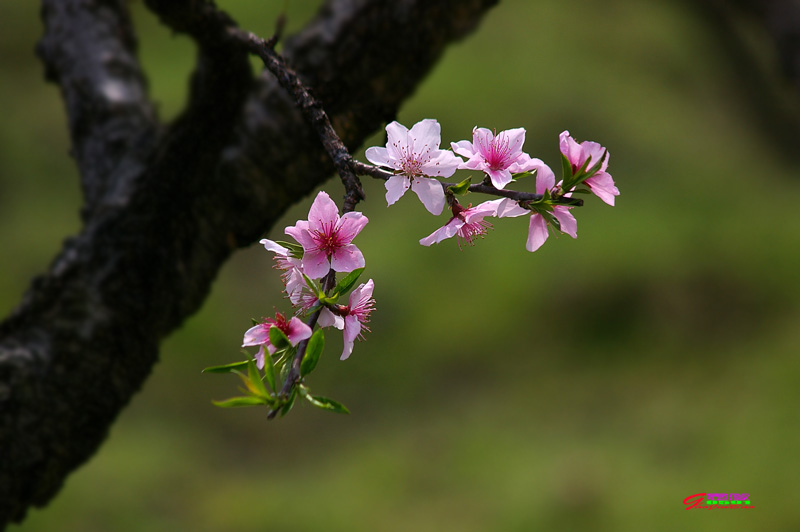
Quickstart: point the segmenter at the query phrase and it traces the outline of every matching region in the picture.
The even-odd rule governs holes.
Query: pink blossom
[[[487,216],[496,216],[498,205],[505,199],[499,199],[482,203],[474,207],[465,208],[456,202],[453,206],[453,215],[447,223],[427,237],[420,240],[420,244],[427,246],[440,242],[445,239],[456,236],[461,249],[461,240],[472,246],[476,237],[483,237],[493,225],[483,219]]]
[[[303,246],[304,254],[301,262],[303,273],[313,280],[323,277],[332,269],[338,272],[350,272],[365,265],[364,257],[360,250],[351,242],[369,221],[361,212],[349,212],[340,217],[337,206],[324,191],[320,191],[312,204],[307,221],[298,221],[295,226],[286,227],[285,233],[293,237]]]
[[[473,143],[465,140],[455,143],[451,143],[452,150],[459,155],[469,159],[458,168],[484,171],[489,177],[493,185],[498,189],[502,189],[512,181],[512,174],[527,171],[526,165],[531,161],[531,157],[522,151],[526,133],[524,128],[518,128],[502,131],[496,135],[488,129],[474,127],[473,132]]]
[[[565,129],[559,136],[561,153],[566,157],[571,166],[573,174],[579,170],[588,160],[587,171],[602,160],[599,170],[591,177],[587,178],[584,182],[593,193],[606,203],[613,206],[615,202],[615,197],[620,194],[610,174],[606,173],[609,157],[608,151],[597,142],[585,141],[579,144],[568,133]]]
[[[310,288],[305,284],[298,292],[297,301],[292,303],[301,309],[301,312],[307,312],[319,303],[319,299],[317,294],[312,292]],[[320,310],[320,314],[317,323],[320,327],[326,327],[333,326],[341,331],[344,326],[344,319],[340,316],[335,314],[328,308],[323,306]]]
[[[289,249],[273,241],[267,239],[263,239],[259,241],[268,251],[272,251],[275,255],[274,259],[276,263],[275,268],[282,270],[284,273],[280,276],[283,282],[288,296],[293,305],[298,304],[301,291],[306,285],[303,276],[301,260],[293,256]]]
[[[256,355],[256,362],[259,369],[263,369],[265,364],[263,345],[265,345],[270,355],[276,352],[276,348],[270,343],[269,336],[269,331],[272,327],[276,327],[284,333],[292,346],[296,346],[300,341],[310,338],[312,334],[312,329],[305,323],[297,317],[293,317],[287,321],[284,315],[280,313],[276,313],[276,318],[268,318],[263,322],[252,327],[245,332],[242,347],[258,345],[262,347]]]
[[[529,228],[526,249],[532,252],[542,246],[549,236],[548,223],[542,214],[520,207],[516,201],[509,199],[502,199],[497,208],[497,217],[515,217],[530,213]],[[551,212],[552,216],[559,222],[559,229],[573,238],[577,238],[577,221],[570,212],[571,207],[556,204]],[[543,163],[536,164],[536,194],[543,194],[548,190],[552,191],[555,186],[555,177],[551,169]]]
[[[445,202],[444,192],[439,181],[428,176],[451,177],[463,161],[450,151],[438,149],[441,141],[440,124],[434,119],[425,119],[413,125],[410,131],[404,126],[395,121],[386,126],[388,141],[385,147],[369,147],[365,153],[367,159],[374,164],[399,171],[385,182],[387,205],[392,205],[403,196],[409,187],[414,191],[428,211],[435,215],[442,213]]]
[[[349,297],[349,305],[341,309],[344,316],[344,346],[342,354],[340,358],[344,360],[348,358],[352,352],[355,339],[361,335],[362,329],[369,331],[365,324],[369,321],[369,315],[374,309],[375,302],[372,296],[374,284],[372,278],[366,283],[362,283],[355,289],[351,293]]]

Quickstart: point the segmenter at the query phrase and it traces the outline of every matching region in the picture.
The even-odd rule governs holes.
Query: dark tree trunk
[[[60,85],[68,114],[73,154],[80,171],[85,204],[82,233],[67,240],[47,272],[35,279],[17,309],[0,326],[0,527],[23,518],[30,505],[45,506],[58,491],[67,475],[91,456],[105,438],[112,422],[145,380],[158,357],[158,343],[200,307],[220,267],[237,248],[249,245],[269,229],[284,211],[331,175],[333,167],[316,137],[270,74],[252,75],[246,52],[227,35],[228,18],[204,16],[213,6],[199,0],[148,0],[148,6],[176,31],[187,33],[197,42],[198,54],[188,107],[170,127],[159,125],[137,57],[132,23],[123,0],[43,0],[44,35],[37,47],[49,80]],[[344,143],[353,150],[394,115],[450,42],[471,31],[494,0],[330,0],[305,29],[285,42],[284,56],[324,104]]]
[[[742,100],[744,111],[750,114],[750,120],[764,138],[768,139],[776,154],[791,159],[796,159],[797,141],[800,136],[800,55],[800,3],[796,0],[678,0],[702,22],[719,44],[735,80],[731,91]],[[760,44],[753,47],[754,40]]]

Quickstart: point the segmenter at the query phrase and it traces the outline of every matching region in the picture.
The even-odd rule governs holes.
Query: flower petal
[[[269,340],[268,332],[271,325],[262,323],[263,324],[258,324],[248,329],[244,334],[242,347],[267,344]]]
[[[500,132],[498,135],[498,140],[504,144],[507,143],[509,152],[511,153],[513,159],[517,159],[513,155],[519,156],[522,151],[522,147],[524,143],[526,131],[524,128],[515,128]]]
[[[428,211],[435,215],[441,214],[445,203],[445,195],[441,184],[437,179],[417,177],[412,180],[411,188],[417,195]]]
[[[332,326],[341,331],[344,327],[344,319],[330,311],[327,307],[323,307],[320,313],[317,324],[321,327],[327,327]]]
[[[409,136],[413,139],[413,145],[412,149],[415,154],[424,154],[430,151],[438,150],[441,140],[441,127],[437,120],[433,119],[423,119],[414,125],[409,132]]]
[[[473,145],[478,153],[485,159],[491,157],[492,140],[494,139],[494,135],[492,131],[486,128],[479,128],[475,127],[473,130]]]
[[[362,327],[360,322],[355,315],[349,315],[344,318],[345,323],[344,330],[343,334],[345,342],[351,342],[355,340],[360,333]]]
[[[561,206],[555,206],[553,210],[553,216],[559,221],[560,229],[562,232],[567,234],[573,238],[577,238],[577,222],[569,207]]]
[[[530,210],[519,207],[519,203],[509,198],[503,198],[499,203],[497,207],[496,216],[501,218],[504,217],[516,217],[527,214],[530,214]]]
[[[546,220],[539,214],[533,214],[530,219],[529,226],[529,232],[526,247],[527,250],[533,252],[537,250],[547,239],[549,235]]]
[[[323,250],[315,250],[309,251],[307,250],[304,254],[302,261],[303,272],[311,279],[318,279],[326,275],[330,269],[330,262],[326,254]]]
[[[463,140],[456,143],[451,142],[451,147],[453,151],[457,154],[467,158],[472,158],[476,153],[471,142],[467,140]]]
[[[350,272],[354,270],[365,266],[365,260],[361,251],[353,244],[347,244],[336,249],[331,257],[330,268],[338,272]]]
[[[590,141],[585,141],[580,144],[582,152],[582,157],[581,164],[583,164],[587,159],[592,158],[587,166],[587,170],[596,165],[599,161],[604,160],[598,172],[604,172],[608,165],[608,161],[609,157],[604,147],[598,143]]]
[[[306,285],[301,270],[297,268],[293,268],[287,273],[289,274],[285,277],[286,283],[285,290],[292,304],[297,305],[301,299],[303,289]]]
[[[383,147],[369,147],[365,152],[366,158],[373,164],[380,166],[392,168],[396,168],[397,167],[391,164],[388,149]]]
[[[339,219],[339,210],[337,205],[329,196],[326,192],[320,191],[311,206],[308,217],[309,227],[310,230],[319,230],[323,224],[335,224]]]
[[[435,243],[438,243],[447,238],[451,238],[457,234],[459,228],[460,228],[464,225],[464,221],[456,217],[454,217],[444,226],[435,231],[427,237],[420,239],[419,243],[425,246],[429,246]]]
[[[501,199],[492,200],[484,202],[474,207],[470,207],[466,211],[462,212],[462,216],[467,223],[471,223],[482,220],[485,216],[496,216],[498,209],[507,198],[499,198]]]
[[[366,283],[361,284],[355,289],[351,293],[348,300],[348,304],[352,311],[352,309],[362,306],[367,300],[371,298],[374,290],[374,283],[373,279],[369,279]]]
[[[368,218],[360,212],[354,212],[345,213],[340,219],[335,231],[338,235],[342,243],[349,243],[357,236],[368,222]]]
[[[263,370],[265,366],[265,350],[262,344],[257,351],[255,357],[256,365],[259,370]]]
[[[309,222],[304,220],[299,220],[295,226],[290,226],[285,228],[285,234],[286,234],[294,238],[297,242],[301,244],[306,251],[315,248],[316,244],[311,236],[309,228]]]
[[[344,340],[343,351],[340,360],[346,360],[352,352],[355,340],[358,336],[361,330],[361,324],[356,316],[350,315],[345,317],[345,322],[343,334]]]
[[[275,242],[268,239],[262,239],[259,243],[263,245],[266,250],[273,252],[285,257],[290,255],[290,250],[279,244]]]
[[[385,183],[386,191],[387,189],[386,198],[387,204],[390,206],[396,202],[399,198],[403,196],[410,186],[410,179],[404,175],[396,175],[389,178]]]
[[[615,202],[615,196],[620,195],[619,191],[610,175],[604,172],[599,172],[592,177],[585,180],[584,183],[588,186],[591,191],[603,201],[609,205],[614,206]]]
[[[506,185],[512,181],[512,176],[510,171],[506,169],[498,170],[487,168],[485,171],[489,176],[494,187],[498,189],[503,189]]]
[[[422,174],[430,176],[448,177],[452,176],[455,172],[463,163],[461,159],[448,150],[435,150],[428,161],[421,165],[420,170]]]
[[[408,129],[396,121],[386,125],[387,139],[387,144],[386,146],[390,160],[399,161],[403,158],[403,152],[408,151],[410,142]],[[392,167],[397,168],[393,164]]]
[[[559,136],[559,145],[561,153],[567,158],[571,165],[579,167],[583,164],[583,160],[581,160],[582,154],[582,150],[579,144],[572,138],[567,130],[564,130]]]
[[[301,341],[310,338],[312,334],[312,330],[310,326],[305,323],[297,317],[293,317],[289,322],[288,327],[288,332],[287,337],[292,345],[295,346]]]

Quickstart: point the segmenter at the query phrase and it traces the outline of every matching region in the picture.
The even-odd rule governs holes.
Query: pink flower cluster
[[[459,247],[484,237],[493,225],[486,219],[529,215],[529,228],[526,248],[533,252],[547,240],[551,229],[577,238],[577,223],[571,211],[576,202],[570,196],[583,186],[612,206],[619,192],[607,171],[609,155],[607,150],[595,142],[576,142],[565,130],[560,136],[563,175],[558,184],[552,170],[542,161],[523,152],[525,129],[517,128],[496,133],[484,128],[474,128],[472,139],[451,143],[452,150],[442,149],[440,125],[435,119],[424,119],[409,129],[394,121],[386,126],[388,141],[385,147],[369,147],[365,156],[375,164],[394,171],[385,180],[387,204],[392,205],[410,189],[417,195],[427,210],[438,216],[447,204],[453,214],[445,225],[419,241],[425,247],[456,236]],[[346,306],[336,301],[354,286],[365,265],[365,257],[353,241],[369,221],[360,211],[340,214],[337,206],[325,192],[319,192],[310,208],[308,218],[284,229],[298,244],[262,239],[264,247],[275,254],[276,268],[281,270],[287,296],[299,315],[316,312],[316,320],[305,323],[296,315],[288,318],[279,312],[245,331],[242,346],[259,346],[255,361],[259,369],[264,369],[266,358],[312,338],[314,326],[335,328],[343,331],[342,361],[350,356],[356,339],[365,331],[375,304],[373,297],[374,283],[372,279],[352,289]],[[452,177],[457,170],[478,170],[486,176],[476,190],[501,197],[475,205],[462,206],[455,197],[469,191],[469,180],[456,185],[442,183],[438,179]],[[518,193],[505,187],[527,176],[535,176],[535,193]],[[336,284],[335,273],[351,274]]]
[[[472,141],[465,140],[451,143],[452,151],[439,149],[441,139],[440,126],[436,120],[426,118],[409,129],[394,121],[386,126],[388,142],[385,147],[371,147],[366,150],[366,158],[374,164],[395,171],[386,181],[386,201],[391,206],[410,188],[415,192],[427,210],[436,215],[441,213],[446,203],[451,206],[452,216],[446,224],[419,242],[427,246],[455,236],[459,243],[473,244],[476,237],[484,237],[491,225],[485,217],[515,217],[530,214],[526,250],[535,251],[547,240],[551,228],[577,238],[577,222],[563,198],[570,198],[580,185],[584,185],[602,200],[611,206],[619,192],[607,170],[609,154],[599,143],[586,141],[578,144],[565,130],[560,136],[560,150],[569,172],[557,183],[553,172],[541,159],[533,158],[522,150],[525,138],[525,129],[517,128],[494,133],[486,128],[474,128]],[[447,186],[436,179],[450,177],[459,169],[478,170],[485,174],[485,182],[499,192],[517,179],[530,175],[535,175],[535,193],[540,196],[538,200],[520,201],[506,197],[463,208],[452,195],[446,197]]]
[[[344,347],[341,360],[348,358],[352,352],[354,341],[366,327],[371,311],[375,308],[372,296],[374,284],[371,279],[360,285],[351,292],[347,306],[330,303],[326,306],[320,303],[321,292],[311,289],[314,281],[321,280],[333,272],[348,273],[364,267],[365,261],[362,253],[352,242],[369,221],[361,212],[350,212],[340,216],[338,208],[326,192],[319,192],[309,211],[308,220],[302,220],[285,229],[285,233],[298,241],[297,252],[272,240],[264,239],[260,241],[267,250],[275,253],[276,267],[284,272],[282,277],[287,295],[293,305],[301,312],[318,306],[320,313],[316,324],[323,328],[331,326],[344,331]],[[244,335],[243,346],[260,345],[256,358],[259,369],[264,367],[264,347],[272,355],[276,349],[270,344],[269,331],[274,326],[283,332],[293,347],[312,336],[312,328],[296,316],[288,320],[279,312],[275,318],[268,318],[248,330]]]
[[[526,129],[518,128],[497,132],[475,126],[471,139],[450,143],[450,149],[441,149],[441,127],[435,119],[424,119],[409,129],[395,121],[387,125],[387,145],[367,148],[366,158],[388,171],[351,163],[351,169],[385,179],[387,205],[395,204],[410,188],[429,212],[439,216],[447,204],[452,214],[444,225],[419,242],[427,246],[455,237],[460,248],[484,237],[492,227],[489,218],[529,216],[527,250],[536,251],[553,231],[577,237],[577,221],[570,210],[583,204],[571,195],[590,191],[612,207],[619,192],[608,170],[609,152],[597,142],[577,142],[565,130],[560,136],[562,176],[559,182],[547,164],[523,151]],[[353,242],[369,221],[360,211],[341,214],[335,202],[324,192],[317,193],[306,218],[284,229],[295,242],[260,241],[274,256],[277,269],[281,270],[286,294],[295,310],[294,316],[279,312],[256,323],[243,334],[242,347],[258,347],[254,359],[206,369],[215,372],[237,372],[245,384],[244,396],[214,403],[223,407],[270,405],[269,419],[287,413],[297,397],[303,397],[317,407],[338,412],[347,412],[347,408],[332,399],[311,395],[304,379],[316,366],[325,344],[325,328],[333,327],[343,332],[342,361],[351,356],[356,339],[369,330],[367,325],[375,306],[373,280],[356,285],[365,268],[364,254]],[[471,185],[471,176],[458,183],[443,183],[440,179],[452,177],[459,169],[483,173],[482,182]],[[498,197],[475,205],[462,206],[457,197],[470,193],[482,193]],[[534,177],[533,192],[512,190],[525,177]],[[354,192],[348,180],[348,198]],[[347,295],[347,305],[338,302]]]

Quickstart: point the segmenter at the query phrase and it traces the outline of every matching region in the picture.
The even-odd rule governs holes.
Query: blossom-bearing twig
[[[250,51],[261,59],[265,66],[276,78],[280,84],[294,99],[295,103],[315,130],[338,172],[346,191],[343,208],[344,213],[353,211],[357,203],[365,197],[360,181],[352,169],[353,159],[331,124],[330,120],[319,101],[313,97],[297,75],[274,49],[274,39],[266,40],[252,33],[244,31],[237,27],[229,27],[227,32]]]
[[[347,408],[332,399],[311,395],[303,380],[314,368],[324,347],[324,329],[331,326],[343,331],[344,341],[341,361],[348,358],[375,308],[373,279],[354,287],[366,265],[362,252],[351,242],[369,220],[354,208],[365,196],[358,176],[368,176],[384,181],[388,206],[394,204],[409,190],[415,193],[428,211],[437,216],[447,204],[453,215],[446,224],[418,242],[426,247],[456,235],[460,249],[462,241],[472,246],[476,238],[482,238],[493,225],[484,219],[490,216],[501,218],[530,215],[527,249],[535,252],[553,230],[577,238],[577,224],[569,209],[583,205],[583,200],[572,198],[573,193],[592,192],[611,206],[619,192],[607,171],[608,151],[596,142],[576,143],[565,130],[560,137],[563,179],[557,185],[551,167],[522,151],[526,131],[522,127],[496,133],[484,128],[473,128],[473,140],[451,143],[452,150],[441,148],[441,127],[436,119],[424,118],[409,129],[395,121],[386,125],[387,145],[367,148],[365,156],[373,166],[355,161],[333,127],[322,105],[274,49],[282,30],[280,21],[274,37],[266,40],[232,25],[225,30],[232,41],[259,58],[291,97],[317,135],[338,172],[345,189],[343,217],[326,192],[320,192],[311,207],[308,218],[284,229],[298,243],[262,241],[266,249],[275,253],[279,269],[285,270],[286,293],[299,314],[311,315],[305,325],[297,315],[288,321],[281,313],[255,325],[246,331],[242,346],[260,345],[255,359],[206,369],[215,372],[237,372],[245,383],[244,396],[214,403],[221,407],[269,405],[268,420],[287,413],[299,396],[318,407],[347,414]],[[471,177],[457,183],[444,183],[440,179],[450,177],[459,169],[479,170],[486,175],[480,183],[470,185]],[[474,206],[463,207],[456,197],[472,192],[500,197]],[[535,193],[507,190],[505,186],[519,179],[535,176]],[[347,306],[338,303],[338,298],[350,292]],[[336,271],[348,274],[337,284]],[[276,367],[284,380],[278,387]],[[247,366],[247,376],[237,371]],[[589,190],[576,188],[583,183]]]
[[[516,201],[530,201],[534,202],[542,200],[543,195],[533,193],[503,189],[499,189],[489,184],[480,183],[471,185],[466,189],[472,192],[479,193],[512,199]],[[352,166],[357,175],[368,176],[385,181],[396,174],[380,168],[376,166],[357,161],[353,161]],[[571,198],[563,198],[563,201],[570,206],[583,206],[583,200]],[[445,190],[457,185],[455,184],[441,183]]]

